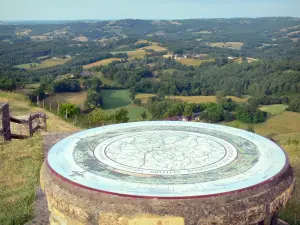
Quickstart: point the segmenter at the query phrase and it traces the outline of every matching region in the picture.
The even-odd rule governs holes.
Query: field
[[[247,124],[237,121],[227,122],[223,122],[222,124],[235,127],[238,128],[245,129],[248,127],[253,127],[256,133],[257,133],[263,136],[267,136],[273,138],[274,140],[281,141],[286,141],[289,139],[295,139],[300,141],[300,113],[286,111],[280,114],[274,116],[270,118],[265,122],[260,124]]]
[[[140,94],[136,94],[135,98],[138,99],[140,99],[143,104],[146,104],[149,97],[151,97],[155,96],[155,94],[151,94],[139,93]]]
[[[126,52],[130,60],[131,57],[132,58],[143,58],[146,54],[147,53],[143,50],[137,50],[133,51],[128,51]]]
[[[207,43],[208,46],[215,47],[226,48],[230,48],[240,50],[244,43],[240,42],[215,42],[213,43]]]
[[[108,79],[105,77],[104,76],[101,72],[96,72],[94,76],[100,78],[100,79],[102,83],[102,84],[107,85],[122,86],[119,84],[115,81]]]
[[[288,107],[288,105],[280,104],[276,104],[274,105],[269,105],[261,106],[259,109],[266,112],[271,115],[275,115],[283,113]]]
[[[84,69],[90,69],[90,68],[103,65],[107,65],[115,61],[120,61],[123,59],[117,58],[110,58],[108,59],[102,60],[86,65],[83,66]]]
[[[76,37],[72,40],[83,42],[87,42],[88,40],[88,38],[84,36],[80,36]]]
[[[196,59],[192,59],[186,58],[188,59],[183,59],[177,60],[181,63],[188,66],[199,66],[203,63],[206,62],[211,62],[215,60],[213,59],[206,59],[202,60]]]
[[[68,58],[65,59],[61,58],[53,58],[55,59],[51,59],[45,60],[40,63],[31,63],[23,64],[15,66],[16,68],[25,69],[31,70],[40,69],[51,67],[64,64],[72,59]]]
[[[45,99],[45,105],[48,106],[50,102],[51,104],[52,109],[57,109],[58,102],[59,103],[63,103],[67,102],[75,104],[83,110],[84,108],[84,101],[85,101],[87,96],[87,92],[85,91],[81,91],[83,92],[66,92],[52,95]]]
[[[194,32],[192,33],[194,34],[212,34],[212,31],[202,30],[204,31]]]
[[[103,97],[104,100],[103,109],[107,111],[107,112],[111,112],[116,110],[122,107],[127,109],[129,113],[130,121],[135,121],[139,118],[138,117],[142,112],[147,111],[145,108],[137,106],[133,104],[130,98],[130,94],[129,90],[102,90],[101,93]]]
[[[216,97],[214,96],[170,96],[171,99],[177,99],[181,100],[185,102],[194,103],[201,103],[212,102],[216,102]],[[234,101],[238,103],[242,103],[247,101],[249,99],[247,98],[240,98],[233,96],[226,96]]]
[[[127,51],[123,51],[111,52],[112,54],[123,53],[127,53],[127,54],[129,58],[130,59],[139,58],[143,58],[146,54],[147,53],[143,50],[139,49],[137,50]]]
[[[161,51],[167,51],[167,48],[161,46],[155,45],[149,45],[151,46],[147,46],[140,49],[145,50],[152,50],[160,52]]]

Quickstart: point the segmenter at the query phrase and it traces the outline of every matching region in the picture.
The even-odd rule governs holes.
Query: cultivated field
[[[84,103],[86,99],[87,95],[87,92],[85,91],[81,91],[83,92],[69,92],[59,93],[52,95],[45,99],[45,104],[48,108],[50,102],[51,104],[52,109],[57,109],[57,105],[60,103],[64,103],[68,102],[69,103],[76,104],[82,111],[84,108]]]
[[[140,49],[136,50],[128,51],[124,51],[110,52],[113,54],[122,53],[126,53],[128,55],[129,59],[139,58],[143,58],[146,54],[147,53],[143,50]]]
[[[181,63],[188,66],[199,66],[203,63],[206,62],[211,62],[215,60],[213,59],[206,59],[202,60],[196,59],[192,59],[186,58],[188,59],[183,59],[177,60]]]
[[[40,63],[31,63],[23,64],[15,66],[15,67],[23,69],[33,70],[47,68],[55,66],[64,64],[72,59],[68,58],[65,59],[61,58],[53,58],[55,59],[51,59],[45,60]]]
[[[181,100],[185,102],[194,103],[201,103],[212,102],[216,102],[216,97],[214,96],[170,96],[171,99],[177,99]],[[233,96],[226,96],[234,101],[238,103],[240,103],[247,102],[248,98],[240,98]]]
[[[240,42],[215,42],[213,43],[207,43],[208,46],[215,47],[226,48],[230,48],[240,50],[244,43]]]
[[[102,60],[86,65],[83,66],[84,69],[90,69],[90,68],[103,65],[107,65],[115,61],[120,61],[123,59],[117,58],[110,58],[108,59]]]

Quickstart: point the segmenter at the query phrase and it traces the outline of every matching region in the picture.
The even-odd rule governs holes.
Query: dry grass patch
[[[72,59],[70,58],[54,58],[46,60],[45,60],[40,63],[31,63],[23,64],[15,66],[15,67],[23,69],[34,70],[40,69],[47,68],[55,66],[64,64]]]
[[[88,38],[84,36],[80,36],[76,37],[72,40],[83,42],[87,42],[88,40]]]
[[[84,103],[87,97],[87,91],[83,91],[79,92],[67,92],[59,93],[52,95],[45,99],[45,105],[49,106],[49,103],[51,103],[52,109],[56,109],[58,104],[61,103],[66,103],[66,102],[74,104],[81,108],[83,111],[84,105]]]
[[[126,52],[129,58],[133,59],[134,58],[144,58],[144,57],[146,54],[147,53],[143,50],[136,50],[134,51],[130,51]]]
[[[159,52],[163,51],[167,51],[167,48],[161,46],[155,45],[149,45],[151,46],[147,46],[140,49],[145,50],[151,50]]]
[[[206,62],[212,62],[215,60],[213,59],[208,59],[202,60],[196,59],[192,59],[186,58],[188,59],[183,59],[177,60],[181,63],[188,66],[199,66],[203,63]]]
[[[148,100],[149,97],[153,97],[156,95],[154,94],[140,93],[136,94],[135,97],[136,99],[140,99],[142,103],[142,104],[146,104]]]
[[[94,67],[103,65],[107,65],[115,61],[120,61],[123,59],[117,58],[108,58],[110,59],[101,60],[87,65],[83,66],[84,69],[88,69]]]
[[[228,48],[240,50],[241,48],[244,44],[245,43],[239,42],[216,42],[212,43],[207,43],[207,45],[213,47]]]

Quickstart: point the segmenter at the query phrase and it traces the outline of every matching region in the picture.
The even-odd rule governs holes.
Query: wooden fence
[[[47,117],[45,113],[42,112],[30,114],[28,118],[29,119],[20,119],[10,116],[9,108],[9,104],[7,103],[0,103],[1,112],[1,116],[2,128],[0,128],[0,135],[4,137],[4,141],[9,141],[12,139],[23,139],[27,138],[31,136],[37,131],[40,129],[44,129],[46,132],[47,128],[47,124],[46,121]],[[19,124],[28,125],[29,136],[17,134],[13,134],[11,130],[11,122]],[[33,121],[36,119],[42,119],[42,125],[40,124],[35,125]]]

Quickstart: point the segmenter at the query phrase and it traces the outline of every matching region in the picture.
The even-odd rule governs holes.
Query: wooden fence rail
[[[0,135],[3,136],[3,137],[5,141],[9,141],[12,139],[23,139],[27,138],[31,136],[37,131],[41,129],[47,130],[47,124],[46,122],[47,118],[46,114],[42,112],[30,114],[28,119],[20,119],[10,116],[9,109],[9,104],[7,103],[0,103],[1,113],[2,129],[0,129]],[[19,124],[28,125],[29,132],[29,136],[24,135],[14,134],[11,131],[11,122]],[[43,123],[42,125],[38,124],[35,127],[33,121],[36,119],[42,119]]]

